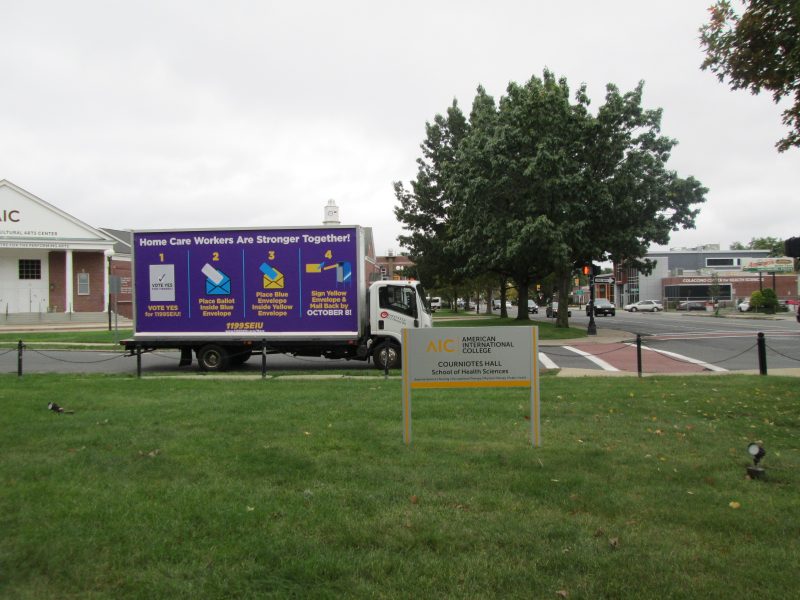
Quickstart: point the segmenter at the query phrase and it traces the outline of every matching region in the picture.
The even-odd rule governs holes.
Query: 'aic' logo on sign
[[[426,352],[447,352],[449,353],[456,352],[456,340],[450,339],[440,339],[438,340],[430,340],[426,348]]]

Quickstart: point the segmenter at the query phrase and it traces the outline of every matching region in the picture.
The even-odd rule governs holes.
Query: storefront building
[[[0,180],[0,315],[24,313],[62,313],[103,312],[108,310],[109,286],[109,262],[114,253],[114,240],[99,230],[92,227],[6,180]]]
[[[767,288],[774,289],[779,299],[783,301],[798,300],[798,273],[756,273],[748,271],[748,266],[755,261],[767,260],[769,250],[720,250],[718,245],[705,245],[694,248],[685,248],[651,252],[646,256],[657,264],[648,276],[626,265],[615,265],[615,283],[619,307],[639,300],[659,300],[669,307],[674,307],[681,301],[691,300],[716,301],[733,304],[748,298],[755,291]]]

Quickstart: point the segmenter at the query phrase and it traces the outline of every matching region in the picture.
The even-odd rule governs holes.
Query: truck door
[[[373,333],[390,332],[395,333],[398,339],[403,328],[418,327],[418,312],[416,292],[412,287],[405,285],[385,285],[379,289],[378,320],[378,331]]]

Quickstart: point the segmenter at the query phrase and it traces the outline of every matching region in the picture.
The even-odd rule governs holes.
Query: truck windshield
[[[427,294],[422,285],[418,283],[416,285],[416,289],[418,297],[423,299],[422,305],[424,310],[427,314],[431,314],[431,310],[429,305],[427,301],[424,301],[424,299],[428,298]]]

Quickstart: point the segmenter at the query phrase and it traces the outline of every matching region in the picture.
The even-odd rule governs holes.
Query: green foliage
[[[466,119],[455,101],[443,115],[437,115],[432,123],[426,123],[426,140],[421,144],[422,156],[417,160],[418,170],[416,179],[411,182],[411,190],[406,189],[401,182],[394,182],[395,195],[398,203],[394,210],[397,218],[409,233],[398,238],[399,242],[408,249],[411,260],[415,262],[420,279],[429,289],[444,288],[464,282],[462,272],[457,269],[461,262],[460,257],[446,252],[447,244],[451,236],[448,214],[451,206],[451,199],[446,190],[447,186],[446,174],[455,157],[458,146],[469,126]]]
[[[750,306],[755,310],[757,310],[763,306],[765,301],[764,296],[762,291],[755,290],[751,295],[750,300]]]
[[[542,78],[533,77],[523,85],[511,82],[498,104],[479,87],[470,116],[470,127],[458,149],[449,180],[454,198],[451,214],[453,237],[452,246],[462,253],[472,249],[466,265],[472,270],[493,269],[511,276],[520,292],[520,303],[527,302],[527,289],[533,279],[555,272],[559,298],[567,298],[574,266],[594,260],[623,259],[647,269],[651,264],[639,261],[651,243],[667,243],[671,230],[692,226],[697,212],[691,206],[704,201],[705,190],[694,178],[682,179],[665,167],[675,141],[660,135],[661,111],[641,108],[643,84],[625,95],[609,84],[604,104],[592,116],[584,85],[575,92],[573,103],[568,83],[545,70]],[[567,326],[567,312],[559,311],[558,325]]]
[[[524,84],[510,83],[498,103],[479,86],[467,121],[455,103],[428,127],[418,174],[409,193],[400,182],[394,185],[400,206],[394,212],[411,234],[402,239],[420,265],[420,273],[444,279],[492,274],[513,281],[520,305],[526,305],[530,286],[552,275],[559,298],[568,298],[574,265],[596,260],[624,260],[647,271],[654,265],[641,259],[651,243],[667,244],[671,230],[693,226],[697,210],[691,207],[704,201],[705,188],[692,178],[682,179],[665,167],[675,141],[660,134],[661,111],[641,108],[643,84],[625,95],[609,83],[604,104],[592,115],[584,85],[572,95],[567,82],[546,70],[541,78],[533,77]],[[559,311],[558,326],[568,327],[567,310]],[[521,310],[517,319],[528,320],[527,312]]]
[[[800,402],[795,378],[743,376],[541,379],[542,448],[530,447],[529,393],[527,389],[423,390],[414,393],[413,446],[402,445],[401,381],[377,378],[291,381],[144,378],[2,375],[3,413],[0,447],[0,594],[3,598],[557,598],[559,590],[571,598],[790,598],[796,595],[798,501]],[[766,440],[767,481],[747,481],[747,441]],[[44,408],[53,397],[76,414],[59,416]]]
[[[766,312],[770,313],[774,313],[779,306],[779,302],[776,294],[774,290],[770,288],[767,288],[762,291],[762,295],[763,301],[762,305]]]
[[[784,256],[784,241],[778,238],[772,237],[765,237],[757,238],[753,237],[750,242],[746,245],[738,241],[734,242],[730,245],[730,250],[744,250],[751,249],[768,250],[770,251],[769,256],[774,257],[780,257]]]
[[[710,22],[701,28],[701,42],[707,55],[700,68],[714,72],[720,81],[728,80],[732,89],[746,89],[757,95],[763,89],[772,93],[773,100],[777,103],[786,98],[793,98],[793,103],[783,113],[783,122],[789,130],[786,136],[775,145],[781,153],[793,146],[800,146],[800,4],[795,0],[743,0],[744,12],[740,14],[735,11],[728,0],[724,0],[712,5]]]

